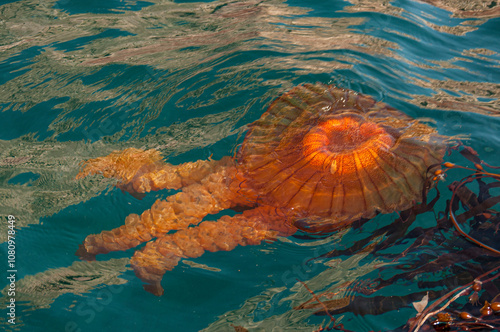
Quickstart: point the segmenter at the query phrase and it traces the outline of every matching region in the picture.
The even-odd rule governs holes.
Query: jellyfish
[[[119,250],[127,250],[147,241],[143,248],[134,252],[131,263],[136,275],[143,281],[145,290],[159,296],[165,293],[161,283],[163,274],[175,267],[182,258],[197,258],[207,251],[230,251],[237,246],[254,245],[292,235],[306,222],[328,224],[332,230],[351,225],[356,220],[372,218],[379,213],[390,213],[408,209],[422,201],[423,196],[433,183],[428,180],[428,168],[442,162],[446,150],[447,138],[438,134],[434,128],[368,96],[346,89],[317,83],[297,86],[275,100],[261,117],[250,125],[240,148],[234,156],[227,156],[219,160],[201,160],[174,165],[165,162],[159,151],[130,148],[84,162],[77,179],[96,174],[117,179],[119,187],[129,192],[142,194],[161,189],[181,190],[163,200],[157,200],[149,210],[126,217],[124,225],[109,231],[87,236],[76,253],[83,259],[92,260],[97,255]],[[225,215],[214,221],[204,221],[205,216],[232,209],[237,212],[234,216]]]

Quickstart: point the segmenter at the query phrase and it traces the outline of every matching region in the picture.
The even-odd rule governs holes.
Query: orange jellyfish
[[[299,222],[307,221],[326,223],[334,228],[344,227],[361,218],[369,219],[377,214],[405,210],[420,202],[429,185],[427,169],[432,165],[441,163],[446,149],[447,138],[440,135],[432,128],[383,103],[350,90],[319,84],[305,84],[294,88],[274,101],[260,119],[252,123],[236,157],[226,157],[220,160],[200,160],[177,165],[166,164],[158,151],[131,148],[85,162],[77,178],[99,173],[119,180],[118,186],[132,193],[142,193],[163,189],[182,189],[178,193],[156,202],[140,215],[132,214],[127,217],[123,226],[87,237],[76,253],[83,259],[95,259],[95,255],[118,250],[126,250],[147,241],[143,248],[134,253],[131,264],[137,276],[146,283],[143,288],[156,295],[163,295],[161,280],[165,272],[174,268],[182,258],[201,256],[206,251],[232,250],[238,245],[254,245],[296,232]],[[232,216],[224,216],[216,221],[203,221],[204,216],[229,209],[243,212]]]

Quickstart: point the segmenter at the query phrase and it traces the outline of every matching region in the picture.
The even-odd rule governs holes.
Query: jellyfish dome
[[[338,222],[363,218],[372,218],[377,212],[388,213],[409,208],[421,200],[426,183],[428,166],[441,162],[445,152],[444,138],[429,126],[383,103],[350,90],[317,84],[296,87],[273,102],[267,111],[251,126],[238,156],[239,167],[243,169],[249,185],[259,193],[259,198],[264,204],[291,209],[310,216],[330,217]]]

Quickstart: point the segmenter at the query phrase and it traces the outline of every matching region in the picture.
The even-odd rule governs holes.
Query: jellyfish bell
[[[381,102],[345,89],[317,84],[296,87],[273,102],[267,111],[252,126],[245,139],[238,157],[238,167],[244,171],[248,185],[258,191],[261,202],[277,207],[292,209],[305,215],[325,217],[341,224],[362,218],[373,218],[378,212],[387,213],[407,209],[422,200],[422,193],[426,185],[428,167],[442,161],[446,147],[446,138],[438,134],[436,130]]]

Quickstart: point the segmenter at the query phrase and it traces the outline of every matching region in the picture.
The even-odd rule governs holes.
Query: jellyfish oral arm
[[[263,206],[251,209],[255,204],[251,194],[241,184],[236,167],[232,158],[227,157],[219,161],[207,160],[187,163],[175,166],[164,163],[156,150],[145,151],[131,148],[122,151],[114,152],[107,156],[87,161],[77,178],[82,178],[88,175],[101,173],[105,177],[115,177],[121,181],[119,186],[141,192],[167,188],[183,190],[163,200],[157,200],[153,206],[140,215],[132,214],[127,217],[124,225],[115,229],[88,236],[80,247],[76,254],[83,259],[92,260],[98,254],[127,249],[156,238],[134,254],[131,263],[138,277],[146,282],[145,289],[156,295],[164,294],[160,283],[164,273],[174,268],[181,258],[201,256],[204,251],[230,251],[238,245],[256,245],[265,240],[273,240],[278,236],[289,236],[297,230],[292,224],[290,216],[273,207]],[[204,217],[235,206],[247,208],[243,213],[232,217],[224,216],[216,222],[210,221],[201,222]]]
[[[181,258],[195,258],[201,256],[206,250],[211,252],[232,250],[238,245],[257,245],[266,240],[274,240],[279,236],[288,236],[296,232],[296,228],[292,226],[286,217],[273,207],[260,207],[251,210],[247,210],[242,213],[232,217],[224,216],[217,221],[206,221],[201,223],[196,227],[188,228],[162,237],[153,242],[148,242],[142,250],[136,252],[131,260],[131,264],[137,276],[146,283],[145,290],[159,297],[164,292],[160,282],[165,272],[173,269],[178,263]]]
[[[107,156],[88,160],[83,165],[82,169],[75,178],[81,179],[89,175],[100,174],[107,178],[115,178],[120,181],[118,187],[132,193],[144,193],[164,189],[173,189],[177,190],[183,187],[199,182],[209,174],[213,173],[216,168],[222,165],[228,165],[231,163],[230,158],[224,158],[220,161],[212,160],[199,160],[195,162],[190,162],[177,165],[172,165],[164,162],[159,152],[156,149],[144,150],[133,148],[129,148],[121,151],[115,151]]]
[[[230,189],[227,183],[229,173],[234,173],[234,168],[225,166],[219,162],[211,171],[209,175],[205,176],[200,182],[196,182],[184,188],[183,191],[169,197],[165,200],[157,200],[151,209],[145,211],[140,215],[132,214],[127,217],[124,225],[109,231],[104,231],[99,234],[89,235],[76,253],[81,259],[93,260],[97,254],[103,254],[111,251],[126,250],[155,237],[160,237],[173,230],[185,229],[190,225],[199,223],[208,214],[213,214],[225,209],[230,208],[233,204],[235,194]],[[176,169],[187,169],[190,165],[180,164]]]

